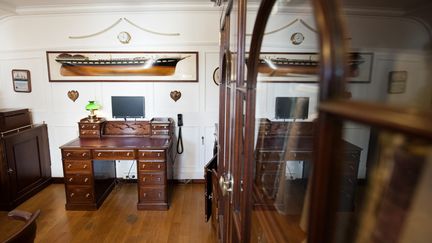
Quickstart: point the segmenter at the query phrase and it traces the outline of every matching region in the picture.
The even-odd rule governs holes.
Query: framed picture
[[[319,54],[315,53],[278,53],[265,52],[261,53],[258,68],[258,81],[263,82],[284,82],[307,83],[314,83],[319,81],[318,74],[320,69],[319,58]],[[349,56],[349,65],[348,76],[349,82],[356,83],[365,83],[370,82],[373,62],[373,53],[364,53],[352,52]]]
[[[47,59],[49,78],[49,82],[100,82],[100,81],[113,82],[198,82],[198,52],[103,52],[105,51],[96,52],[76,51],[78,52],[64,51],[47,51]]]
[[[31,81],[30,72],[29,70],[13,69],[12,72],[12,78],[14,90],[16,92],[25,92],[30,93],[31,91]]]

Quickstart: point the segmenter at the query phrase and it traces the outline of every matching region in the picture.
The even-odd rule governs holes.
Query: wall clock
[[[131,38],[130,34],[128,32],[122,31],[124,32],[120,32],[117,36],[118,40],[123,44],[128,44],[130,42]]]
[[[297,33],[292,34],[291,39],[292,44],[296,45],[300,45],[304,40],[305,38],[303,34],[299,32],[295,32]]]

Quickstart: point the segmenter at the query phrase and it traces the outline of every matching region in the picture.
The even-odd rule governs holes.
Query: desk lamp
[[[95,101],[88,101],[90,102],[86,105],[85,109],[90,111],[90,113],[88,117],[89,121],[92,122],[96,121],[97,120],[96,115],[94,112],[96,110],[100,109],[100,105],[95,103]]]

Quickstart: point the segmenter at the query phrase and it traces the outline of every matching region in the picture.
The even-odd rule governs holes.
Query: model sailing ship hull
[[[290,76],[313,75],[317,75],[320,69],[319,62],[314,60],[306,59],[300,59],[278,58],[267,58],[265,59],[259,59],[258,72],[267,76]],[[348,77],[357,77],[359,74],[359,65],[365,62],[358,53],[351,53],[349,57],[348,68]]]
[[[56,57],[56,61],[61,64],[60,73],[63,76],[129,76],[133,75],[140,76],[169,76],[175,73],[177,63],[185,58],[175,57],[151,59],[153,58],[142,58],[140,57],[136,58],[114,59],[90,59],[87,57],[80,55],[71,55],[63,53]]]

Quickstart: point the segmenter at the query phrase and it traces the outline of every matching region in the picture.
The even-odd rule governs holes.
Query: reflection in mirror
[[[312,14],[296,14],[291,11],[297,7],[305,7],[311,9],[307,1],[278,1],[275,6],[267,24],[263,40],[258,69],[256,97],[254,168],[255,168],[253,194],[254,204],[252,216],[251,242],[305,242],[307,237],[307,198],[309,179],[313,162],[313,145],[315,125],[314,121],[317,117],[318,91],[317,73],[319,69],[318,60],[316,27],[314,18]],[[252,26],[248,26],[247,32],[251,32]]]

